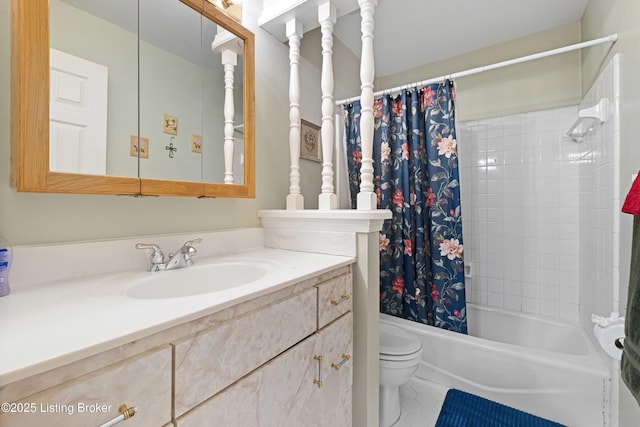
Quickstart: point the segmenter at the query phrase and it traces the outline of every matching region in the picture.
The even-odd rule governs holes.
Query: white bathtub
[[[467,304],[469,335],[464,335],[382,314],[379,320],[399,326],[419,337],[423,345],[423,359],[416,375],[427,380],[447,387],[460,389],[572,427],[599,427],[608,426],[609,414],[608,403],[609,375],[595,349],[579,325],[552,320],[537,316]]]

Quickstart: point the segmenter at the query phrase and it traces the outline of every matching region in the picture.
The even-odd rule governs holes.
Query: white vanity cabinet
[[[126,421],[126,426],[137,427],[160,427],[171,421],[171,376],[172,356],[170,346],[165,345],[82,376],[14,402],[0,413],[0,425],[10,427],[32,427],[37,426],[58,427],[81,426],[98,426],[118,416],[118,407],[122,404],[137,407],[138,413]]]
[[[264,426],[282,427],[309,426],[344,427],[351,426],[352,355],[352,341],[353,319],[350,309],[351,283],[351,274],[347,273],[333,278],[301,294],[307,302],[313,301],[313,305],[306,305],[306,311],[321,319],[320,313],[330,313],[323,316],[327,326],[317,328],[315,324],[309,336],[261,366],[256,365],[254,370],[176,420],[177,427],[193,427],[207,425],[217,425],[245,427]],[[293,337],[301,325],[284,321],[275,336]],[[252,356],[234,346],[237,362],[246,367]],[[291,301],[287,300],[268,308],[291,306]],[[210,370],[212,382],[220,382],[214,378],[220,369]],[[273,335],[276,331],[266,323],[267,335]],[[315,305],[316,299],[308,297],[309,292],[319,296]],[[284,312],[278,311],[275,318],[283,316]],[[213,355],[219,352],[212,348]]]
[[[350,265],[344,265],[297,281],[293,280],[271,291],[252,295],[245,300],[194,319],[163,328],[140,339],[0,387],[0,401],[8,401],[18,409],[28,404],[33,413],[17,412],[0,412],[0,425],[13,427],[54,426],[99,426],[119,415],[118,408],[121,404],[138,407],[138,414],[118,425],[153,427],[223,426],[244,427],[268,426],[281,427],[308,426],[351,427],[352,347],[353,318],[351,311],[352,274]],[[90,405],[110,405],[107,412]]]

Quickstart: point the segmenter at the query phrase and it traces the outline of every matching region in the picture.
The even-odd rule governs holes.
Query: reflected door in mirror
[[[50,49],[50,149],[49,166],[51,171],[106,175],[107,127],[107,102],[108,68],[103,66],[54,49]]]

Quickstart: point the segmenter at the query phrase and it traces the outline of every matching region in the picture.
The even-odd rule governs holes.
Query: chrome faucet
[[[193,246],[193,244],[202,242],[202,238],[198,238],[186,242],[179,250],[174,253],[170,253],[167,261],[165,261],[165,257],[160,247],[156,244],[144,243],[138,243],[135,245],[136,249],[152,249],[151,263],[147,271],[154,272],[182,268],[193,265],[192,257],[196,255],[197,251]]]

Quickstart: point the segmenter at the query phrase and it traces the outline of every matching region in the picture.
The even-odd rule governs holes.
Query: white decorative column
[[[374,127],[373,106],[373,92],[375,72],[373,44],[374,14],[377,0],[358,0],[361,13],[362,48],[360,73],[361,83],[361,110],[360,127],[362,151],[360,191],[357,196],[357,210],[372,210],[377,209],[377,198],[374,192],[373,175],[373,158],[372,160]]]
[[[234,184],[233,164],[234,156],[234,118],[235,114],[234,95],[234,72],[237,65],[237,56],[243,54],[243,45],[240,39],[232,33],[225,29],[219,26],[215,37],[211,45],[212,53],[221,55],[221,61],[224,71],[225,96],[223,109],[224,119],[224,143],[223,147],[225,168],[224,179],[225,184]]]
[[[224,50],[222,53],[222,63],[224,67],[225,96],[224,101],[224,161],[225,165],[224,184],[234,184],[233,168],[234,146],[234,115],[235,111],[234,100],[234,71],[237,64],[237,54],[231,50]]]
[[[333,53],[333,27],[336,21],[336,9],[330,0],[318,5],[318,21],[321,27],[321,41],[323,58],[321,79],[322,99],[321,109],[322,113],[321,135],[322,145],[322,185],[319,197],[319,210],[337,209],[337,198],[334,187],[333,152],[334,124],[333,111],[334,99],[333,95],[334,81],[332,57]]]
[[[300,84],[299,73],[300,41],[303,35],[302,23],[294,18],[286,22],[286,36],[289,42],[290,76],[289,94],[290,106],[289,116],[290,120],[289,142],[290,154],[290,184],[289,193],[286,200],[286,208],[289,210],[300,210],[304,209],[304,199],[301,193],[300,182],[300,170],[299,166],[300,148],[301,119],[300,106]]]

